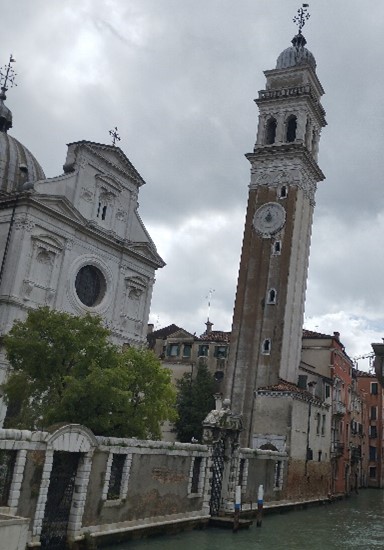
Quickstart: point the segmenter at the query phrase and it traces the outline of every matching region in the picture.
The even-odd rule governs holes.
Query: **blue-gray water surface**
[[[308,509],[264,516],[262,527],[258,529],[254,524],[249,530],[242,530],[235,534],[230,530],[213,528],[191,531],[169,536],[159,536],[125,543],[104,548],[109,550],[233,550],[257,549],[262,550],[314,550],[355,549],[366,550],[384,548],[384,490],[365,489],[347,499],[330,504],[308,508]]]

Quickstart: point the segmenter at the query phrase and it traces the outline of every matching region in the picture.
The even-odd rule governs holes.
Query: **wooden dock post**
[[[236,534],[239,528],[240,513],[241,505],[241,487],[239,484],[237,487],[236,485],[235,496],[235,510],[234,514],[233,531]]]
[[[259,485],[258,491],[257,512],[257,527],[261,527],[262,526],[263,508],[263,502],[264,490],[263,485]]]

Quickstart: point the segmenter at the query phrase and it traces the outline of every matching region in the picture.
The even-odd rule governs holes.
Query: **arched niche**
[[[276,137],[277,126],[277,122],[275,118],[274,117],[270,117],[267,121],[265,131],[265,143],[268,145],[275,143]]]
[[[289,142],[293,142],[296,140],[297,124],[297,118],[295,115],[291,115],[287,118],[286,125],[286,141]]]

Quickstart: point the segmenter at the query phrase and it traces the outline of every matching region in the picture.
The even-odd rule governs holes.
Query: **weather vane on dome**
[[[15,77],[17,76],[13,69],[11,64],[16,62],[11,53],[9,61],[7,66],[6,64],[3,68],[0,68],[0,75],[1,93],[2,99],[5,99],[5,93],[9,87],[18,86],[15,82]]]
[[[109,133],[112,137],[112,145],[114,146],[116,145],[116,141],[120,141],[121,139],[118,133],[118,130],[116,126],[114,129],[109,131]]]
[[[309,4],[304,3],[301,8],[298,9],[297,14],[293,19],[293,22],[298,25],[299,29],[299,34],[302,34],[302,30],[304,26],[306,21],[310,18],[310,14],[309,14],[307,9],[309,6]]]

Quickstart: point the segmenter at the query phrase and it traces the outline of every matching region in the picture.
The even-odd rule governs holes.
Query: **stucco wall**
[[[170,526],[174,529],[179,525],[186,526],[196,525],[209,519],[213,462],[217,465],[212,446],[206,445],[115,438],[95,437],[87,428],[77,425],[60,426],[50,432],[34,432],[9,429],[0,431],[0,448],[6,452],[15,453],[14,468],[8,496],[8,505],[3,511],[29,517],[29,541],[38,546],[44,532],[45,518],[55,521],[48,503],[51,495],[63,488],[61,484],[55,486],[57,458],[71,459],[78,455],[76,474],[71,474],[74,488],[68,513],[67,536],[72,541],[82,537],[87,533],[96,538],[127,536],[143,529],[157,530]],[[280,481],[276,483],[276,465],[280,464],[282,475],[285,471],[286,452],[252,449],[239,449],[235,443],[233,425],[223,429],[225,443],[224,468],[220,506],[222,511],[233,513],[236,484],[241,484],[242,488],[244,509],[257,509],[257,487],[264,485],[266,501],[278,500],[284,476],[280,475]],[[120,464],[120,474],[116,476],[116,464]]]
[[[22,517],[31,518],[30,523],[30,529],[32,529],[33,521],[35,514],[40,487],[45,457],[45,452],[41,450],[29,450],[27,454],[23,478],[22,481],[19,501],[17,509],[17,514]]]
[[[203,502],[203,497],[189,497],[188,493],[192,456],[172,455],[167,453],[147,454],[143,453],[133,454],[128,483],[127,498],[115,501],[102,499],[102,491],[104,483],[109,451],[97,451],[94,455],[83,520],[83,526],[89,526],[99,524],[107,524],[153,517],[197,511],[201,510]]]
[[[283,490],[281,495],[283,499],[288,499],[292,501],[309,500],[317,498],[327,498],[331,490],[331,466],[329,462],[319,462],[300,460],[291,460],[287,463],[287,475]]]

